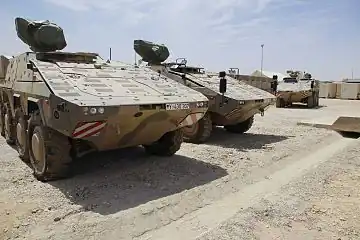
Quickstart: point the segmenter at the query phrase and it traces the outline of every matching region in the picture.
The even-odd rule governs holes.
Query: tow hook
[[[260,109],[260,114],[263,118],[264,114],[264,109]]]

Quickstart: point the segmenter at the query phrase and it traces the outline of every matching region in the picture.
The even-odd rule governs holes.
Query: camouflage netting
[[[143,61],[150,63],[155,63],[159,64],[164,61],[168,58],[170,54],[168,48],[164,45],[155,44],[155,43],[147,41],[141,40],[134,40],[134,48],[135,52],[141,56]]]
[[[45,21],[33,21],[18,17],[15,20],[16,29],[18,37],[26,44],[29,46],[32,51],[37,52],[46,52],[60,50],[64,49],[67,45],[64,34],[62,28],[55,24],[47,20]]]

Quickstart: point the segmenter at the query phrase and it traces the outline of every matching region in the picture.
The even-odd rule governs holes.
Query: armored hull
[[[263,114],[266,109],[275,102],[275,96],[265,91],[236,80],[228,76],[223,71],[218,74],[211,72],[205,72],[203,68],[188,66],[186,59],[179,59],[174,63],[163,63],[169,56],[169,52],[166,46],[142,40],[134,40],[134,50],[141,56],[143,61],[148,63],[147,68],[151,68],[153,71],[170,78],[203,94],[209,99],[209,110],[201,120],[191,126],[183,128],[185,140],[189,142],[196,143],[204,142],[210,137],[213,126],[224,126],[225,129],[233,133],[243,133],[249,130],[253,124],[254,116],[257,112]]]
[[[278,83],[276,96],[277,98],[276,107],[280,108],[283,107],[290,106],[294,103],[302,103],[306,104],[310,108],[319,106],[319,81],[311,79],[305,80],[295,80],[287,82],[285,78],[285,80]]]
[[[148,153],[163,156],[173,156],[180,148],[183,138],[182,128],[195,123],[203,117],[208,108],[208,99],[200,93],[172,80],[145,68],[138,68],[130,64],[105,62],[95,53],[83,53],[59,52],[67,45],[61,27],[48,21],[32,21],[16,17],[15,24],[19,38],[33,50],[12,58],[0,57],[0,132],[9,144],[16,144],[20,158],[30,162],[36,178],[42,181],[53,180],[69,176],[72,160],[89,152],[107,150],[142,145]]]
[[[95,150],[99,151],[133,146],[142,145],[152,153],[159,155],[173,155],[180,147],[181,141],[171,148],[158,147],[156,151],[150,146],[154,146],[164,136],[169,133],[179,132],[181,128],[194,123],[202,118],[208,107],[208,99],[200,93],[170,79],[159,75],[148,69],[140,68],[127,64],[95,63],[86,63],[58,61],[66,56],[67,60],[83,54],[61,52],[56,52],[43,54],[28,52],[9,60],[6,76],[0,84],[2,109],[4,126],[3,131],[9,143],[14,142],[25,142],[25,140],[17,140],[21,135],[16,127],[19,113],[27,119],[36,113],[41,124],[48,132],[55,131],[63,140],[70,139],[69,145],[72,151],[76,150],[81,155],[81,149]],[[31,131],[26,133],[31,136]]]
[[[227,88],[225,93],[221,94],[219,91],[219,81],[218,74],[213,72],[193,73],[189,73],[185,74],[185,78],[181,76],[181,71],[180,73],[170,69],[169,71],[163,70],[164,75],[179,81],[182,77],[183,84],[193,88],[207,96],[209,100],[209,111],[216,113],[217,116],[212,120],[215,125],[223,126],[235,124],[244,121],[255,114],[264,112],[271,104],[275,103],[275,96],[267,92],[242,82],[240,82],[228,76],[225,77],[227,81]]]
[[[223,95],[219,90],[219,81],[218,74],[212,72],[194,71],[198,68],[186,67],[167,67],[159,65],[151,65],[150,68],[157,72],[161,72],[163,75],[173,79],[205,95],[209,100],[209,108],[208,112],[202,120],[190,126],[184,128],[185,141],[196,143],[200,143],[204,142],[210,137],[213,126],[222,126],[230,132],[237,133],[243,133],[249,130],[253,123],[254,115],[259,113],[263,115],[267,108],[275,103],[276,97],[268,92],[239,81],[229,76],[224,77],[227,83],[226,91]]]

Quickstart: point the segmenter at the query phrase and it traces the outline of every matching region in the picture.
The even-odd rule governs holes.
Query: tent
[[[261,75],[261,71],[259,70],[254,71],[251,75],[252,76],[265,77],[272,78],[274,74],[275,75],[279,76],[278,77],[278,81],[282,81],[284,77],[289,77],[285,74],[277,72],[265,71],[263,70]]]

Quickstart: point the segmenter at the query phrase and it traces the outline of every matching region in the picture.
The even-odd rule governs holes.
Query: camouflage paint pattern
[[[279,98],[283,99],[285,102],[290,103],[296,103],[294,102],[304,103],[306,102],[308,97],[315,95],[319,99],[320,84],[319,80],[315,80],[311,79],[312,80],[299,80],[296,82],[289,82],[279,81],[278,84],[276,97]],[[311,81],[314,81],[314,86],[312,89],[311,86]]]
[[[45,54],[47,58],[53,58],[52,61],[44,61],[44,56],[38,53],[28,52],[11,59],[7,62],[2,60],[0,66],[8,63],[7,72],[5,78],[0,77],[1,97],[2,101],[9,101],[14,116],[15,110],[15,104],[21,105],[25,114],[29,114],[28,102],[32,102],[38,105],[44,124],[49,127],[58,131],[71,138],[85,140],[98,150],[105,150],[133,146],[155,142],[166,133],[192,124],[201,119],[208,108],[208,99],[202,94],[155,72],[149,69],[136,67],[132,65],[118,62],[112,63],[107,63],[97,58],[96,62],[88,62],[83,59],[96,57],[96,54],[84,53],[51,52]],[[167,110],[166,106],[173,103],[184,103],[185,109]],[[90,113],[95,108],[97,112]]]
[[[276,97],[272,94],[235,79],[229,76],[226,76],[227,82],[227,90],[223,97],[219,90],[219,78],[217,73],[212,72],[186,73],[186,78],[181,77],[181,73],[173,71],[169,68],[162,65],[149,65],[155,72],[160,71],[163,75],[173,79],[202,93],[209,98],[209,110],[212,114],[212,120],[215,125],[230,125],[245,121],[250,117],[258,113],[263,113],[269,107],[275,103]]]

